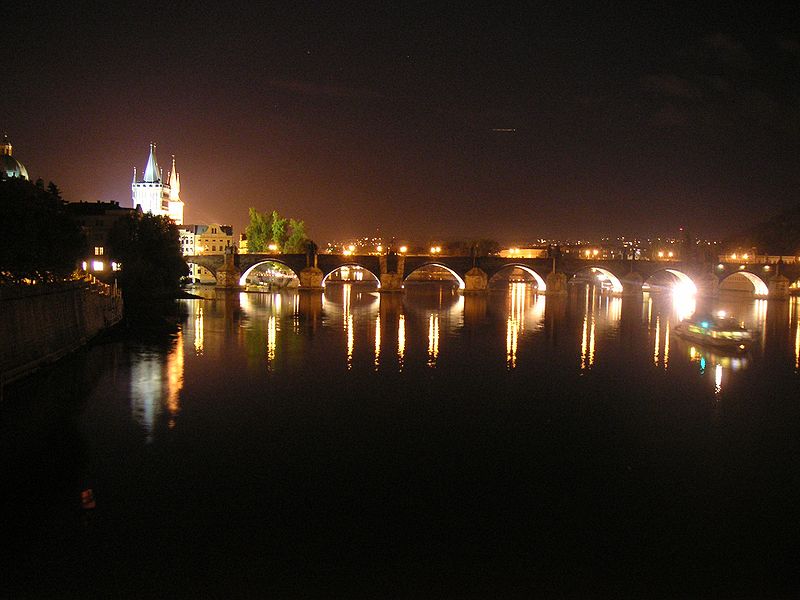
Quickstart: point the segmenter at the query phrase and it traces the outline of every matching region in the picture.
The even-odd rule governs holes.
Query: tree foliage
[[[250,221],[245,230],[248,252],[255,253],[268,252],[270,244],[276,244],[278,252],[293,253],[300,253],[305,252],[309,241],[306,235],[304,221],[281,217],[277,211],[261,213],[254,208],[249,208]]]
[[[180,278],[190,273],[188,267],[182,257],[178,229],[174,222],[166,216],[155,216],[148,213],[132,212],[116,222],[109,235],[108,243],[110,257],[122,265],[119,280],[120,287],[127,298],[165,296],[178,292]]]
[[[65,210],[65,204],[56,185],[51,182],[47,188],[18,178],[0,180],[0,280],[18,282],[25,279],[42,282],[60,280],[71,276],[85,251],[86,243],[79,226]]]

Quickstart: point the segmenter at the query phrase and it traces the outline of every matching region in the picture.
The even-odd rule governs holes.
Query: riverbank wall
[[[44,365],[55,361],[85,344],[91,339],[119,322],[123,314],[123,301],[118,288],[93,281],[76,281],[50,285],[0,286],[0,391],[3,385],[27,375]]]

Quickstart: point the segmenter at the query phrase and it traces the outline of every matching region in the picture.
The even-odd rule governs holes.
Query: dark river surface
[[[383,295],[348,284],[329,285],[324,295],[203,292],[207,299],[177,301],[177,327],[122,331],[5,390],[0,412],[3,497],[2,597],[506,598],[511,597],[796,597],[800,574],[800,303],[731,296],[700,303],[702,309],[726,309],[757,332],[757,343],[744,355],[724,356],[679,340],[673,326],[696,309],[693,301],[662,294],[611,299],[594,288],[577,287],[568,297],[544,297],[522,283],[481,296],[466,296],[438,284],[410,286],[403,295]],[[81,508],[81,491],[92,489],[96,508]]]

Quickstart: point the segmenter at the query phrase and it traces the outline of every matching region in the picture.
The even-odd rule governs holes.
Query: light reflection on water
[[[249,368],[290,374],[302,371],[309,361],[348,372],[406,373],[409,369],[452,370],[462,363],[491,365],[500,359],[508,372],[537,366],[544,361],[559,361],[555,368],[567,368],[571,348],[580,373],[586,373],[631,353],[649,353],[651,365],[662,371],[691,366],[708,381],[709,388],[718,398],[733,375],[744,371],[756,360],[766,360],[764,353],[769,337],[768,314],[786,309],[785,351],[793,369],[800,372],[800,303],[796,297],[784,304],[731,295],[708,300],[645,292],[641,299],[613,297],[591,284],[572,290],[567,298],[542,295],[526,283],[511,283],[504,295],[466,296],[445,286],[416,286],[402,294],[378,294],[374,289],[348,283],[328,285],[322,297],[303,296],[301,292],[212,294],[206,300],[186,302],[187,318],[173,348],[165,355],[144,352],[134,358],[131,368],[131,411],[150,442],[162,413],[168,415],[168,427],[174,427],[179,413],[185,361],[210,364],[219,359],[221,350],[233,343],[244,350]],[[726,310],[756,332],[757,342],[748,353],[729,355],[688,343],[673,334],[674,326],[694,310]],[[628,331],[625,344],[619,340],[620,326]],[[629,337],[640,347],[627,346]]]

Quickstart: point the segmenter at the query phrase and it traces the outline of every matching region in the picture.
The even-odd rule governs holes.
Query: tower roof
[[[155,151],[155,144],[150,142],[150,152],[142,182],[157,183],[161,181],[161,173],[157,163]]]

